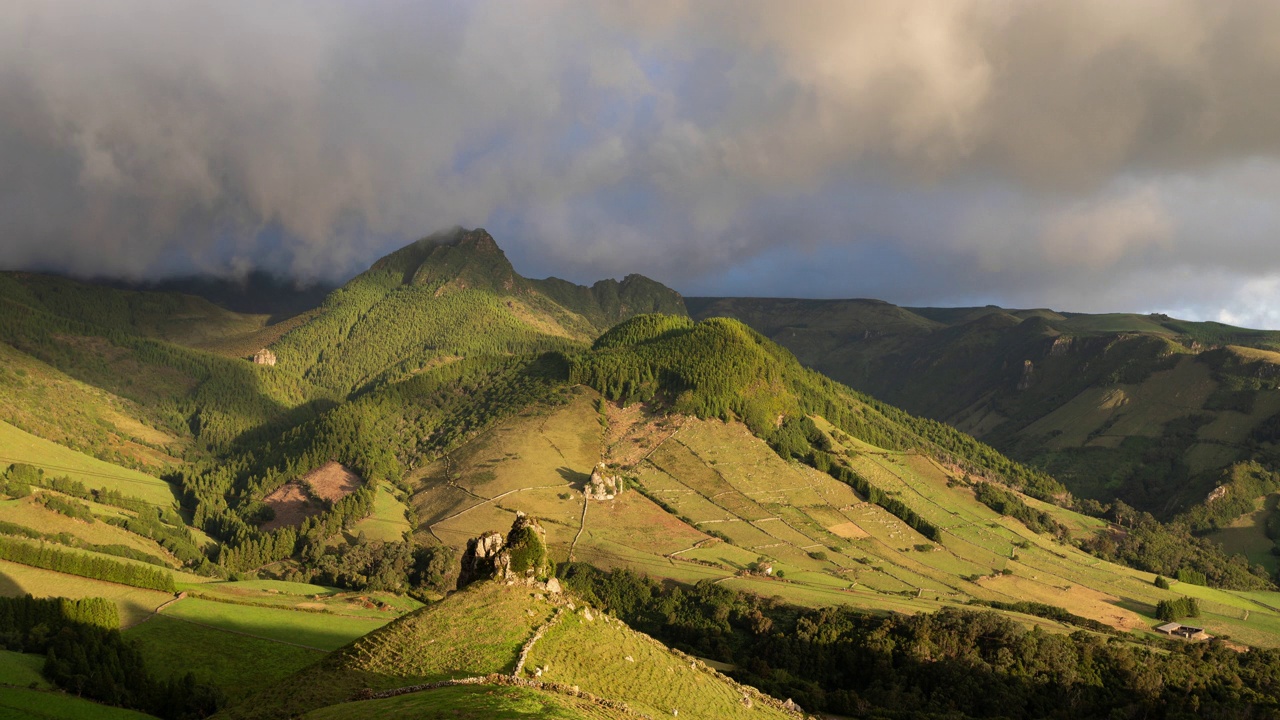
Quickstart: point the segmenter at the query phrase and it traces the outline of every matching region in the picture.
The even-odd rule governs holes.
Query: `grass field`
[[[202,598],[242,604],[248,603],[257,606],[309,611],[325,610],[338,615],[380,619],[384,622],[421,607],[421,603],[409,597],[386,592],[354,592],[310,584],[270,580],[194,583],[181,583],[178,587]]]
[[[1210,533],[1207,537],[1221,544],[1227,552],[1243,554],[1253,563],[1261,565],[1273,574],[1280,570],[1280,558],[1271,553],[1276,544],[1266,535],[1265,526],[1267,518],[1275,511],[1276,499],[1259,498],[1256,502],[1256,509],[1238,518],[1228,526]]]
[[[303,716],[308,720],[346,720],[353,717],[374,717],[389,720],[521,720],[534,718],[552,720],[609,720],[635,717],[630,714],[604,708],[582,699],[524,688],[486,686],[448,687],[384,699],[340,704],[314,711]]]
[[[17,687],[29,687],[37,689],[48,689],[52,687],[43,677],[41,673],[46,658],[42,655],[20,653],[11,651],[0,650],[0,685],[5,685]]]
[[[125,637],[138,643],[150,672],[159,677],[181,676],[191,671],[200,679],[210,681],[222,689],[232,704],[283,679],[294,672],[324,657],[323,652],[211,628],[159,615],[128,630]]]
[[[125,495],[138,498],[153,504],[169,507],[175,504],[171,487],[162,480],[142,473],[105,462],[27,433],[7,423],[0,421],[0,464],[25,463],[44,469],[46,475],[64,475],[84,483],[87,488],[116,490]]]
[[[124,456],[158,469],[177,461],[172,453],[179,453],[189,441],[157,429],[142,420],[149,413],[135,403],[80,381],[7,345],[0,343],[0,418],[42,438],[101,457]]]
[[[653,639],[601,614],[588,615],[589,610],[567,613],[536,642],[525,667],[527,673],[542,668],[541,680],[576,685],[593,694],[626,701],[634,710],[656,717],[675,715],[694,718],[786,718],[787,714],[760,701],[759,695],[726,682],[705,667],[673,652]],[[750,693],[754,707],[748,708],[742,699]]]
[[[153,716],[133,711],[102,705],[58,692],[0,687],[0,718],[7,720],[146,720]]]
[[[296,610],[224,603],[188,597],[169,606],[163,612],[162,617],[189,622],[221,630],[243,633],[255,637],[327,651],[336,649],[394,619],[390,616],[384,620],[345,616],[322,612],[304,612]]]
[[[154,541],[105,522],[88,522],[71,518],[48,509],[37,502],[37,496],[42,493],[58,494],[45,490],[41,490],[31,496],[12,500],[0,500],[0,521],[16,524],[47,534],[65,533],[89,543],[103,545],[122,545],[145,553],[172,565],[178,564],[171,554]],[[123,515],[118,509],[93,503],[87,503],[95,514]]]
[[[68,575],[0,560],[0,596],[15,597],[30,594],[37,597],[66,597],[70,598],[103,597],[114,601],[120,611],[122,624],[128,627],[150,616],[158,606],[174,598],[171,594]]]
[[[373,512],[370,516],[357,522],[351,529],[351,533],[356,536],[363,534],[370,540],[394,542],[402,540],[405,532],[411,529],[406,517],[406,507],[385,483],[378,487]]]

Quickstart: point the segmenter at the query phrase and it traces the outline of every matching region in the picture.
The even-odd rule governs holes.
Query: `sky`
[[[995,304],[1088,312],[1153,312],[1280,329],[1280,4],[1270,0],[1012,0],[598,1],[164,0],[7,0],[0,12],[0,267],[137,279],[194,273],[234,276],[259,268],[306,280],[344,280],[406,242],[455,225],[488,228],[524,275],[579,281],[643,273],[690,295],[872,297],[910,306]]]

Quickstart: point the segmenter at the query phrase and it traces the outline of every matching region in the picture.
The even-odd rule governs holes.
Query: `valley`
[[[1053,692],[1075,697],[1055,715],[1257,705],[1280,658],[1280,603],[1270,537],[1275,492],[1271,334],[1134,316],[1070,316],[1042,311],[913,309],[867,302],[688,299],[640,275],[588,286],[520,277],[487,232],[455,230],[408,245],[293,317],[236,312],[178,292],[123,290],[47,276],[0,273],[0,556],[0,626],[6,634],[0,706],[21,718],[45,695],[54,718],[93,712],[56,688],[161,717],[444,717],[464,706],[499,717],[750,717],[885,709],[889,691],[916,693],[912,712],[978,717],[1034,712]],[[521,516],[536,519],[546,571],[458,586],[460,565],[485,534],[506,532]],[[1150,677],[1085,669],[1095,654],[1113,663],[1199,677],[1194,693],[1136,692]],[[983,666],[982,687],[961,701],[930,694],[925,685],[967,663]],[[1155,631],[1174,603],[1213,640],[1190,644]],[[875,688],[839,673],[841,651],[884,673]],[[86,648],[109,647],[136,671],[121,677],[94,667]],[[93,603],[93,612],[40,603],[26,596]],[[919,677],[890,670],[907,647]],[[999,687],[1013,705],[985,707],[979,699]],[[1071,673],[1045,675],[1052,652]],[[249,362],[260,348],[275,354],[274,366]],[[1240,676],[1240,695],[1213,695]],[[815,661],[797,662],[799,642]]]

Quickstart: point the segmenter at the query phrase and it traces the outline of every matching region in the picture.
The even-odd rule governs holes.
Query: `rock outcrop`
[[[469,541],[462,557],[458,584],[460,588],[480,580],[491,579],[506,582],[541,582],[551,575],[552,566],[547,553],[545,532],[537,520],[518,511],[516,519],[506,537],[493,530]]]
[[[595,467],[584,489],[584,495],[587,500],[609,500],[620,494],[623,488],[622,479],[605,474],[606,466],[602,463]]]

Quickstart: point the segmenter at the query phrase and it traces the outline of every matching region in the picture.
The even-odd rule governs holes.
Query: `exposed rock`
[[[457,586],[461,588],[478,580],[495,577],[498,563],[498,556],[503,552],[504,540],[502,535],[495,531],[490,531],[477,538],[469,540],[465,551],[461,559],[461,567]]]
[[[1034,369],[1032,360],[1024,360],[1022,374],[1017,385],[1018,391],[1025,391],[1031,386],[1033,377]]]
[[[458,586],[460,588],[479,580],[492,579],[512,584],[518,581],[531,583],[550,574],[550,563],[547,556],[544,530],[537,521],[519,511],[516,518],[505,540],[499,532],[491,531],[468,541],[467,548],[462,557]],[[555,590],[546,584],[547,592],[560,592],[559,583],[555,580]]]
[[[277,362],[277,357],[271,350],[264,348],[256,352],[251,360],[256,364],[271,366],[275,366]]]
[[[1210,492],[1205,501],[1206,504],[1211,503],[1225,496],[1229,490],[1227,485],[1220,485]]]
[[[602,462],[595,467],[584,489],[584,495],[587,500],[610,500],[622,492],[622,482],[620,478],[604,474],[605,466]]]

